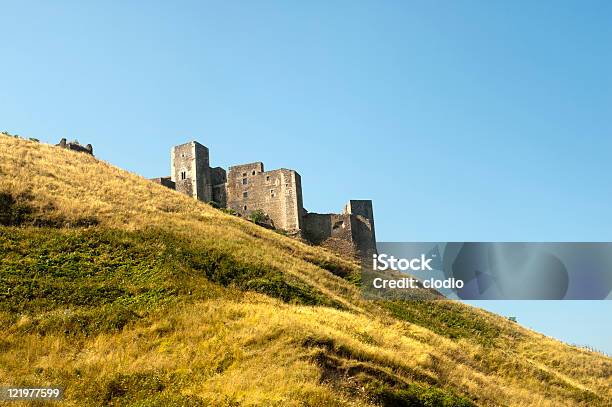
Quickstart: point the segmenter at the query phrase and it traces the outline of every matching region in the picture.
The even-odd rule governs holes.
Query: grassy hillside
[[[0,289],[0,385],[64,385],[67,405],[276,405],[399,406],[540,405],[612,405],[612,360],[596,353],[573,348],[481,310],[450,301],[393,303],[363,301],[356,283],[357,265],[316,247],[312,247],[230,215],[89,156],[7,136],[0,136]]]

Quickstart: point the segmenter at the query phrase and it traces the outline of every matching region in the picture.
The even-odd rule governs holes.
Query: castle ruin
[[[67,149],[79,152],[83,152],[89,154],[93,156],[93,148],[91,144],[87,144],[86,146],[82,146],[77,140],[73,141],[67,142],[66,138],[62,138],[58,144],[56,146]]]
[[[263,162],[257,162],[231,166],[227,172],[222,167],[210,167],[209,149],[198,142],[193,141],[171,148],[171,176],[151,179],[155,182],[205,202],[213,202],[220,207],[231,209],[239,216],[248,217],[255,211],[262,212],[268,218],[270,226],[302,238],[314,244],[322,245],[342,254],[359,258],[365,258],[376,252],[376,243],[373,212],[371,200],[350,200],[345,206],[341,213],[330,213],[326,214],[312,213],[304,210],[300,175],[294,170],[283,168],[265,172]]]

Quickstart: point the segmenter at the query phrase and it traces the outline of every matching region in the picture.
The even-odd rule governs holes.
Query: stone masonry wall
[[[212,196],[212,200],[216,203],[221,207],[226,207],[227,203],[226,192],[226,187],[227,177],[226,172],[223,168],[219,167],[211,168]]]
[[[329,214],[307,213],[303,216],[302,232],[302,236],[307,240],[314,244],[320,244],[329,238],[333,237],[351,240],[351,226],[350,215],[346,214]]]
[[[255,210],[261,210],[267,214],[275,228],[290,231],[300,231],[303,207],[301,189],[301,180],[296,171],[285,169],[281,169],[264,172],[263,163],[257,162],[238,166],[230,167],[227,177],[226,193],[227,197],[227,206],[243,216],[247,216]]]
[[[209,163],[209,152],[208,148],[196,142],[193,142],[195,156],[197,157],[194,164],[196,175],[196,198],[207,203],[212,200],[212,193],[211,170]]]
[[[171,189],[175,189],[175,184],[171,179],[171,177],[157,177],[159,178],[154,178],[150,180],[161,185],[162,185]]]
[[[345,255],[364,259],[369,257],[376,252],[375,242],[370,221],[363,216],[344,212],[340,214],[329,214],[305,213],[302,225],[302,236],[311,243],[324,246]]]

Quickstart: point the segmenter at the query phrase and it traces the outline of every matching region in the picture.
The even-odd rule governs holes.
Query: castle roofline
[[[195,140],[191,140],[191,141],[173,146],[173,149],[182,146],[187,145],[191,145],[191,144],[195,145],[208,149],[207,147]]]
[[[247,168],[251,168],[255,166],[259,167],[263,169],[265,167],[264,166],[263,162],[258,162],[260,161],[256,162],[253,162],[235,165],[233,166],[229,166],[228,168],[229,170],[236,169]]]
[[[290,171],[295,173],[299,175],[299,174],[295,169],[287,168],[283,167],[265,171],[264,168],[264,163],[260,161],[255,161],[257,162],[252,162],[234,165],[228,167],[228,172],[234,171],[258,169],[257,173],[270,173],[276,171]]]

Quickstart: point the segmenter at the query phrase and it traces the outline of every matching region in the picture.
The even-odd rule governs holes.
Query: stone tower
[[[344,207],[343,213],[362,217],[369,222],[369,227],[371,236],[370,238],[374,243],[375,246],[376,241],[374,225],[374,221],[372,204],[372,200],[350,200]]]
[[[211,169],[209,165],[209,149],[196,141],[191,142],[172,147],[171,156],[171,180],[175,182],[176,190],[199,200],[207,202],[212,200],[212,190]]]

